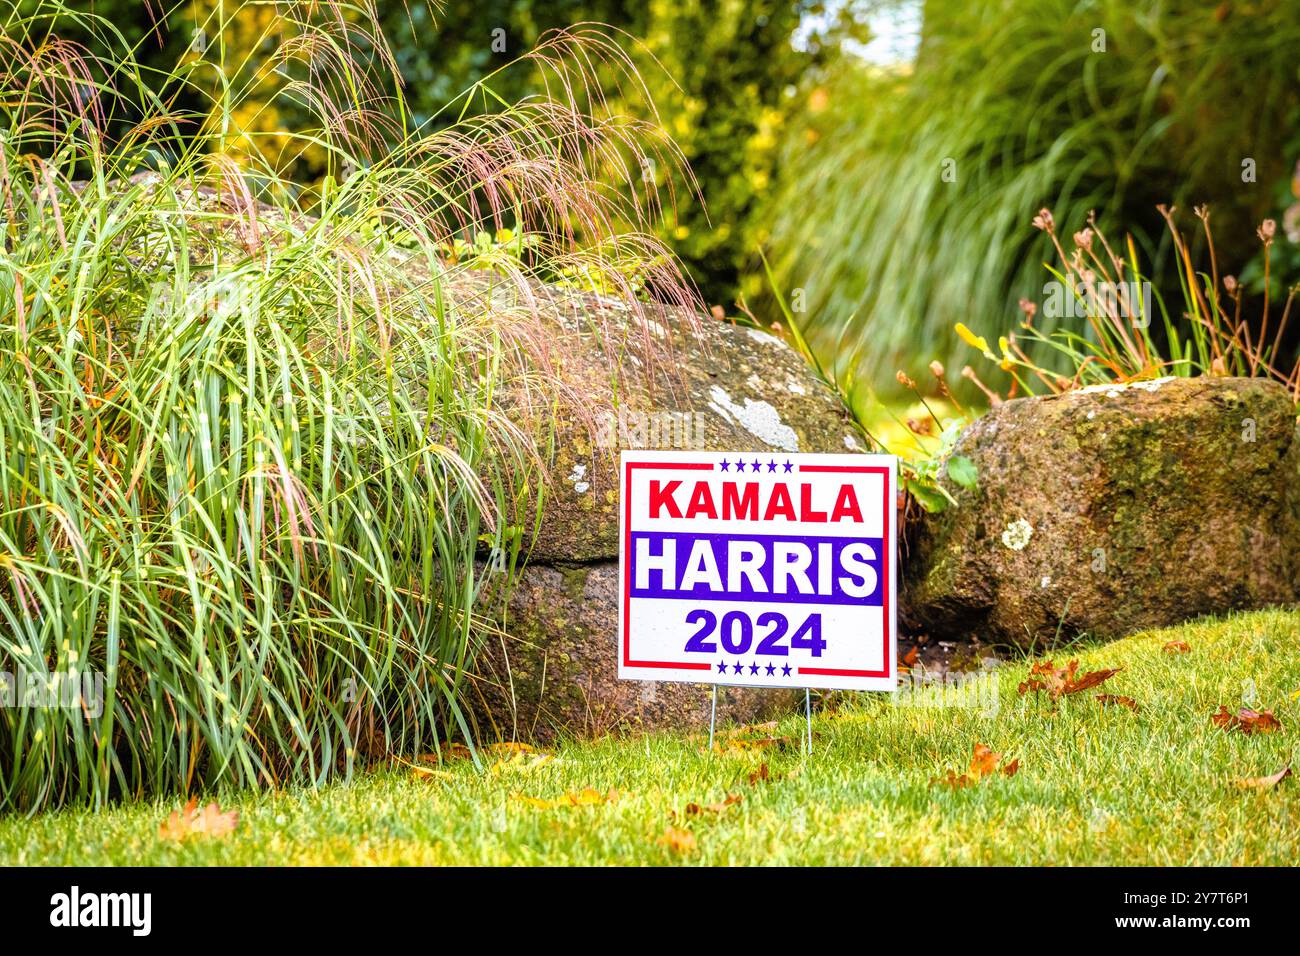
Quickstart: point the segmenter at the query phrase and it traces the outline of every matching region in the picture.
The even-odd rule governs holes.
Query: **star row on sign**
[[[720,471],[727,472],[733,467],[739,472],[745,471],[747,464],[751,471],[756,473],[764,469],[764,463],[757,459],[748,463],[742,460],[732,462],[725,459],[719,462]],[[783,463],[779,463],[773,458],[766,463],[766,468],[769,473],[776,473],[780,467],[784,473],[791,473],[794,468],[793,462],[787,460]]]
[[[725,661],[717,663],[717,671],[722,674],[728,673],[728,669],[735,674],[742,674],[747,670],[749,674],[754,675],[764,674],[768,676],[775,676],[779,670],[782,676],[788,677],[792,675],[792,668],[788,663],[778,667],[772,663],[767,663],[765,666],[755,662],[745,665],[739,662],[729,665]]]

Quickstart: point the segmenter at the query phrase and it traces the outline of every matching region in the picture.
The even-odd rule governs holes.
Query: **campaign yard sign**
[[[892,456],[855,454],[771,454],[674,451],[624,451],[621,457],[621,586],[619,678],[767,687],[894,690],[896,682],[895,460]]]

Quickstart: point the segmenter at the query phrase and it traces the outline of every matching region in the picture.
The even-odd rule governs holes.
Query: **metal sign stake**
[[[806,725],[807,734],[806,739],[806,751],[810,756],[812,749],[812,734],[811,717],[810,688],[805,688],[805,703]]]
[[[714,684],[712,690],[712,696],[708,750],[711,755],[713,751],[717,703],[718,685]]]

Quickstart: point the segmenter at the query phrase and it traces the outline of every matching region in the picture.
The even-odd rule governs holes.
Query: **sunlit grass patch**
[[[162,840],[157,828],[178,801],[147,801],[96,812],[66,811],[0,822],[0,862],[104,864],[755,864],[1173,864],[1224,865],[1288,864],[1300,849],[1300,793],[1290,777],[1267,789],[1242,788],[1240,780],[1274,772],[1293,760],[1300,723],[1300,613],[1277,611],[1239,615],[1056,654],[1059,663],[1078,658],[1081,670],[1124,667],[1100,689],[1134,697],[1140,710],[1101,706],[1090,692],[1051,701],[1017,693],[1029,661],[1012,661],[997,671],[997,710],[895,706],[883,695],[857,695],[835,711],[814,715],[814,753],[805,756],[797,746],[803,718],[793,715],[771,728],[727,729],[742,739],[777,739],[774,745],[707,752],[699,735],[666,734],[566,743],[533,770],[477,771],[467,758],[448,762],[446,778],[421,778],[402,765],[361,775],[351,783],[221,798],[243,814],[237,831],[221,839]],[[932,783],[947,768],[965,768],[978,742],[1020,763],[1013,777],[995,772],[960,790]],[[1276,734],[1225,732],[1209,720],[1218,704],[1272,708],[1283,726]],[[1189,644],[1185,655],[1163,650],[1176,638]],[[586,789],[605,798],[582,801]]]

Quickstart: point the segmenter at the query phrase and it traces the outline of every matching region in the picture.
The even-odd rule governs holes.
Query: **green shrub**
[[[260,137],[230,127],[242,93],[211,79],[234,75],[220,42],[189,55],[167,75],[146,74],[112,23],[47,3],[7,20],[0,84],[0,180],[6,228],[0,259],[0,669],[20,679],[0,713],[0,810],[200,788],[318,782],[376,756],[432,750],[467,727],[459,702],[487,597],[509,583],[475,561],[490,546],[516,558],[522,534],[501,516],[537,514],[535,446],[501,406],[499,384],[544,390],[530,363],[539,348],[520,285],[581,263],[617,277],[645,258],[662,264],[664,252],[643,236],[608,231],[635,214],[606,194],[604,157],[636,150],[635,130],[586,118],[563,101],[538,99],[426,134],[409,131],[394,75],[374,68],[383,35],[354,6],[284,3],[276,7],[277,96],[314,105],[316,125]],[[103,709],[91,687],[68,707],[22,706],[27,679],[102,672]],[[448,265],[456,246],[501,227],[520,239],[476,280],[492,284],[492,304],[465,289],[467,268],[484,269],[483,257]],[[305,194],[277,173],[281,151],[294,144],[322,151],[342,175]],[[557,62],[592,49],[558,43],[543,53]],[[86,47],[58,38],[70,17]],[[587,250],[573,246],[574,231],[597,241]]]

